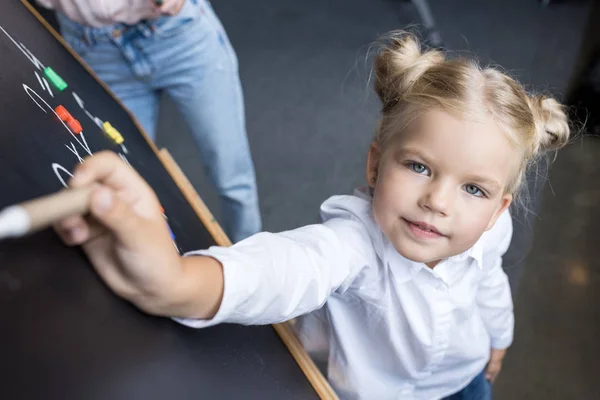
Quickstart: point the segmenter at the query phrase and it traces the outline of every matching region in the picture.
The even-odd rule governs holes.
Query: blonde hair
[[[466,118],[480,118],[490,115],[506,134],[511,143],[523,152],[522,163],[505,189],[507,193],[515,193],[521,184],[527,167],[543,152],[559,149],[568,143],[570,130],[563,107],[553,98],[528,94],[520,84],[510,77],[494,68],[480,66],[477,61],[460,58],[448,59],[438,50],[422,51],[419,42],[414,35],[404,32],[393,32],[375,60],[375,89],[382,103],[382,115],[376,131],[375,142],[385,149],[385,145],[418,115],[419,110],[435,107],[454,113]]]

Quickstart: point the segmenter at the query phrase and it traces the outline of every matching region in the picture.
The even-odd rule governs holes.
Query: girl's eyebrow
[[[422,160],[426,163],[428,164],[432,163],[431,159],[424,154],[423,152],[411,147],[403,147],[396,152],[397,156],[413,156]]]

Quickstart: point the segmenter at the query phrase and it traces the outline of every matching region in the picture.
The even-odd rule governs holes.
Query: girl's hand
[[[179,13],[185,2],[185,0],[163,0],[161,5],[157,5],[156,0],[149,0],[154,3],[159,14],[168,15],[175,15]]]
[[[73,216],[58,223],[55,228],[62,240],[69,245],[81,245],[98,274],[117,295],[130,301],[146,312],[163,315],[173,301],[178,301],[176,292],[178,283],[181,279],[183,267],[181,260],[173,245],[156,195],[146,182],[113,152],[102,152],[89,157],[75,169],[74,175],[70,182],[71,187],[97,186],[91,193],[91,210],[88,216]]]
[[[486,373],[485,377],[490,383],[494,382],[502,367],[503,359],[506,353],[506,349],[500,350],[491,348],[490,359],[486,368]]]

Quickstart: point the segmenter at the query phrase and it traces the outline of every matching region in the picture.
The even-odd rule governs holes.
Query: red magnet
[[[68,112],[64,106],[60,105],[56,107],[55,110],[56,113],[63,122],[67,122],[68,120],[73,118],[69,112]]]
[[[70,128],[75,134],[80,134],[82,131],[83,130],[81,125],[78,120],[77,120],[72,117],[66,121],[67,124]]]

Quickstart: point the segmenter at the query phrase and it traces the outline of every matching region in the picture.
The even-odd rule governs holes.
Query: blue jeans
[[[261,225],[254,168],[246,135],[243,96],[236,55],[222,26],[207,0],[187,0],[179,14],[141,22],[132,26],[119,24],[98,28],[87,27],[70,20],[62,14],[57,15],[62,34],[65,39],[134,115],[151,139],[155,138],[160,92],[165,91],[172,98],[192,133],[210,180],[216,187],[220,199],[221,223],[232,241],[236,242],[261,230]]]
[[[464,388],[460,391],[452,395],[445,398],[444,400],[492,400],[492,390],[491,385],[485,377],[485,370],[478,375]]]

